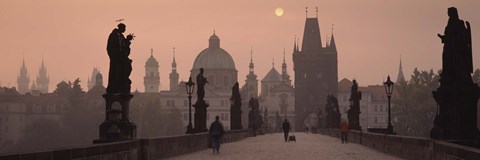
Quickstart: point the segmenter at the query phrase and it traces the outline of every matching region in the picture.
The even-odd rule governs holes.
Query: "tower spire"
[[[316,16],[318,19],[318,7],[314,7],[316,8]]]
[[[153,48],[150,49],[151,53],[151,56],[153,56]]]
[[[403,72],[402,62],[401,55],[400,56],[399,70],[397,78],[397,82],[400,82],[405,81],[404,75]]]
[[[254,70],[253,57],[253,47],[251,47],[251,54],[250,52],[251,56],[251,60],[249,66],[249,70],[250,74],[254,74]]]
[[[177,63],[175,61],[175,47],[173,47],[173,63]]]
[[[295,35],[294,38],[294,44],[293,53],[296,53],[297,49],[296,37],[296,33]]]
[[[251,62],[249,63],[253,63],[253,47],[251,47]]]

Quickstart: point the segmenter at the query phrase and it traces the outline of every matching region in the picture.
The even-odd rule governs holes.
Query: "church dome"
[[[216,36],[215,33],[209,38],[209,47],[200,52],[196,58],[194,62],[193,67],[195,69],[201,68],[210,69],[235,69],[235,65],[233,59],[229,53],[220,47],[220,40],[217,35]]]
[[[153,57],[153,53],[146,62],[145,65],[146,66],[157,66],[158,68],[158,61]]]

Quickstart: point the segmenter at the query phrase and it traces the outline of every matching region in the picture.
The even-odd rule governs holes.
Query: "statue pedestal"
[[[431,131],[431,138],[436,139],[440,139],[459,144],[471,146],[480,146],[479,141],[479,132],[477,128],[477,104],[479,96],[479,87],[474,84],[467,83],[460,85],[440,86],[437,91],[433,91],[433,95],[439,107],[439,111],[436,116],[434,122],[434,127]]]
[[[351,130],[355,130],[362,131],[359,121],[359,119],[360,111],[356,110],[357,109],[353,110],[351,108],[347,113],[349,128]]]
[[[231,130],[239,130],[243,129],[242,125],[241,114],[242,116],[241,106],[236,105],[232,105],[230,111],[231,117],[230,122],[231,120]]]
[[[207,126],[207,107],[209,107],[209,105],[203,100],[201,101],[197,100],[195,104],[192,106],[195,108],[194,119],[194,127],[193,131],[196,133],[206,132],[208,131]]]
[[[133,99],[133,95],[129,94],[110,94],[108,93],[103,95],[106,101],[106,117],[104,122],[100,126],[100,137],[98,140],[94,140],[94,143],[103,143],[134,139],[136,136],[136,125],[129,120],[129,104],[132,97]]]

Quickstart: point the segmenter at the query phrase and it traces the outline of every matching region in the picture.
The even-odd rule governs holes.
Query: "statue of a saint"
[[[204,70],[203,68],[200,68],[200,72],[197,76],[196,78],[197,84],[197,97],[198,95],[197,101],[204,101],[205,92],[205,88],[204,87],[208,82],[207,78],[203,76]]]
[[[469,79],[470,75],[473,70],[472,60],[471,39],[470,25],[468,21],[466,23],[466,27],[463,20],[459,19],[458,13],[456,8],[450,7],[448,11],[449,20],[444,32],[444,35],[438,34],[438,36],[441,40],[444,45],[443,49],[442,60],[443,58],[441,78],[443,82],[449,82],[455,79],[462,81]]]
[[[130,89],[131,81],[129,78],[132,68],[131,64],[132,60],[128,58],[130,52],[130,48],[131,40],[133,40],[133,34],[129,34],[126,39],[123,34],[126,30],[126,24],[121,23],[110,33],[107,44],[107,52],[110,59],[110,64],[108,80],[107,93],[115,94],[122,93],[130,93]]]

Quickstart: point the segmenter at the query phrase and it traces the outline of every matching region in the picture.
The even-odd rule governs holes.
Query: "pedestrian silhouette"
[[[218,115],[214,118],[217,119],[213,122],[212,123],[210,127],[210,132],[212,143],[213,153],[219,153],[220,143],[221,138],[222,138],[224,133],[224,129],[223,124],[219,121],[219,117]]]
[[[284,122],[283,121],[282,127],[283,129],[285,142],[287,142],[289,132],[291,129],[290,124],[286,118]]]

